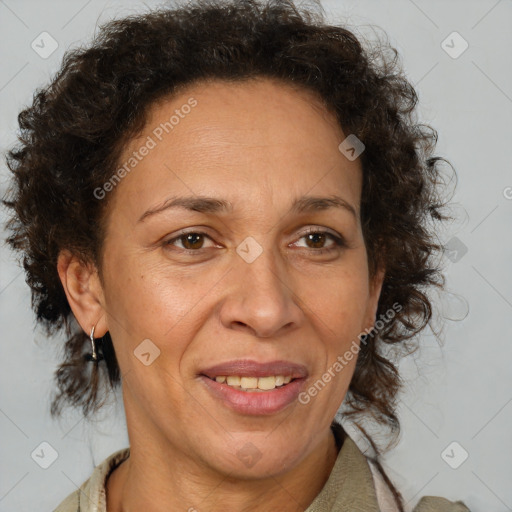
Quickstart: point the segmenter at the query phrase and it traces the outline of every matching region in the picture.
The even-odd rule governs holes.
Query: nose
[[[300,304],[300,299],[295,292],[288,272],[285,267],[285,263],[278,259],[271,250],[265,249],[257,259],[250,263],[235,255],[237,259],[232,269],[228,274],[230,282],[227,295],[221,306],[220,314],[221,322],[226,328],[244,331],[258,337],[274,337],[299,327],[303,322],[304,314]]]

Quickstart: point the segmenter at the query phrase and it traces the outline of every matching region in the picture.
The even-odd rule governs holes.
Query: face
[[[120,167],[137,152],[137,162],[111,192],[102,265],[102,315],[110,332],[123,378],[123,393],[131,442],[152,450],[174,450],[191,462],[224,474],[233,472],[252,476],[277,474],[298,463],[315,446],[315,439],[326,432],[344,398],[355,367],[355,358],[335,370],[335,363],[358,339],[360,332],[373,325],[381,281],[369,279],[367,257],[359,218],[362,177],[359,159],[350,162],[337,148],[347,135],[313,95],[267,79],[235,84],[219,82],[196,84],[151,108],[144,131],[125,148]],[[204,376],[208,368],[240,359],[264,363],[279,361],[300,366],[306,374],[275,391],[235,391]],[[244,450],[255,450],[260,460],[253,466],[247,465]],[[289,374],[294,368],[274,368],[269,375]],[[307,392],[319,379],[324,383],[311,394]],[[331,370],[331,379],[321,377]]]

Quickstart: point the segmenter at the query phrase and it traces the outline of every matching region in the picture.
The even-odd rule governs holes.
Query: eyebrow
[[[356,209],[351,204],[341,197],[337,195],[332,195],[328,197],[310,196],[304,196],[295,200],[290,209],[290,213],[307,213],[313,211],[317,211],[326,210],[332,208],[344,209],[353,215],[357,219]]]
[[[223,199],[203,196],[191,196],[187,197],[173,197],[168,199],[161,205],[155,207],[148,210],[139,218],[138,222],[142,222],[147,218],[170,209],[180,208],[201,213],[214,214],[229,212],[233,212],[233,205],[228,201]],[[332,195],[327,197],[315,196],[303,196],[296,199],[293,203],[288,212],[298,214],[326,210],[332,208],[337,208],[350,212],[357,220],[357,214],[355,209],[351,204],[341,197],[337,195]]]

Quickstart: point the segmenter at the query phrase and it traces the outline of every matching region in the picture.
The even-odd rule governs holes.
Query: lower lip
[[[274,414],[282,410],[295,401],[300,393],[306,379],[304,378],[296,379],[281,387],[272,390],[256,392],[242,391],[211,379],[201,374],[200,379],[212,394],[230,408],[238,413],[250,415],[269,415]]]

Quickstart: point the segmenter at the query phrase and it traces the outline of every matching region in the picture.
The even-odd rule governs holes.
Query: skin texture
[[[374,320],[384,272],[370,282],[359,213],[362,178],[360,160],[349,161],[337,148],[347,135],[312,94],[265,78],[237,84],[214,82],[192,85],[170,99],[161,100],[151,108],[144,131],[127,145],[120,161],[124,162],[162,122],[193,97],[198,103],[111,192],[100,280],[94,266],[82,263],[65,250],[60,253],[58,270],[74,314],[87,334],[94,324],[96,338],[110,331],[120,368],[131,456],[112,473],[107,486],[108,512],[188,510],[207,511],[304,511],[322,488],[334,464],[338,452],[329,426],[344,398],[355,368],[355,358],[306,405],[296,402],[272,416],[249,416],[234,412],[211,395],[197,375],[202,369],[227,360],[249,358],[264,362],[284,358],[308,367],[305,390],[320,378]],[[233,211],[217,214],[170,209],[138,221],[146,211],[159,206],[173,196],[200,196],[223,198],[233,204]],[[354,208],[356,215],[342,207],[297,214],[287,212],[295,199],[304,195],[328,197],[336,193]],[[144,339],[149,339],[162,351],[152,364],[145,367],[133,352]],[[236,253],[237,246],[249,235],[263,248],[262,254],[249,264]],[[250,441],[263,455],[255,465],[247,468],[236,452]],[[307,228],[343,236],[347,245],[339,248],[329,236],[312,241],[305,234]],[[186,238],[175,239],[182,229],[208,234],[188,244]],[[329,253],[318,254],[319,248],[333,248]]]

